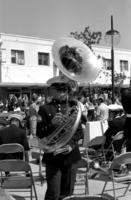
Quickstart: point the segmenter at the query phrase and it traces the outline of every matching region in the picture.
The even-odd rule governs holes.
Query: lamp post
[[[107,31],[105,35],[105,39],[106,43],[110,44],[111,46],[111,69],[112,75],[111,73],[112,83],[112,102],[113,104],[115,100],[114,96],[115,98],[115,94],[114,79],[114,45],[117,45],[119,43],[120,39],[120,33],[116,30],[114,30],[113,25],[113,17],[111,14],[111,30]]]
[[[130,85],[129,83],[131,89],[131,64],[130,66]]]
[[[2,48],[1,47],[3,42],[1,38],[0,39],[0,84],[2,80]]]

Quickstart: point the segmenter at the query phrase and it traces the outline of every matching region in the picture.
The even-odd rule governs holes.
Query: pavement
[[[45,193],[47,185],[46,186],[45,171],[45,166],[42,166],[41,170],[42,172],[42,178],[40,178],[39,173],[40,167],[36,160],[37,159],[32,158],[32,153],[34,150],[35,149],[31,149],[30,154],[30,163],[33,173],[34,176],[36,189],[38,197],[38,200],[44,200]],[[104,179],[100,178],[94,179],[89,178],[88,183],[89,194],[92,195],[101,194],[104,184]],[[85,176],[80,173],[77,174],[77,179],[74,192],[75,195],[81,195],[85,194],[85,187],[84,178]],[[116,195],[120,197],[116,198],[119,200],[127,200],[131,199],[131,187],[129,188],[127,193],[126,196],[123,196],[123,195],[125,184],[116,184],[117,189],[118,188],[120,187],[123,188],[116,191]],[[14,199],[11,200],[25,200],[30,199],[25,197],[25,193],[19,193],[14,192],[13,195]],[[113,197],[112,184],[110,181],[107,186],[107,190],[109,190],[104,194],[109,197]],[[86,168],[82,168],[83,172],[87,171],[86,170]],[[40,181],[43,180],[43,182]]]

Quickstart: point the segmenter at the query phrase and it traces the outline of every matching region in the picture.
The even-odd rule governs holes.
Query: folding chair
[[[15,160],[12,159],[8,160],[1,160],[0,163],[0,169],[1,175],[0,182],[1,188],[5,189],[11,192],[12,190],[13,194],[17,192],[22,192],[23,190],[24,194],[28,194],[24,192],[28,192],[30,193],[30,199],[32,200],[33,198],[33,197],[37,200],[38,200],[35,186],[33,177],[31,168],[28,162],[21,160]],[[5,172],[8,171],[10,172],[10,175],[8,176],[5,175]],[[27,175],[28,173],[28,177]],[[34,191],[34,195],[33,193]]]
[[[105,149],[105,157],[108,156],[106,155],[110,153],[110,155],[108,159],[109,161],[110,159],[110,161],[114,158],[119,154],[121,153],[115,151],[114,144],[114,143],[119,141],[119,142],[123,140],[124,138],[124,131],[119,131],[116,135],[112,137],[112,141],[107,149]],[[123,148],[124,149],[125,148],[124,144],[126,143],[124,142],[123,141],[121,152]]]
[[[70,196],[63,199],[64,200],[114,200],[112,198],[101,195],[90,195],[84,196],[80,195],[82,196]]]
[[[112,147],[114,159],[117,155],[117,153],[114,148],[114,142],[117,141],[123,140],[124,136],[124,131],[119,131],[113,138],[111,145]],[[124,142],[122,146],[124,149]]]
[[[90,162],[92,162],[88,157],[88,153],[86,147],[85,149],[84,147],[80,149],[81,154],[82,158],[81,159],[77,164],[77,169],[76,180],[74,192],[76,194],[77,192],[77,188],[79,188],[78,190],[80,190],[80,185],[81,186],[83,185],[84,186],[84,190],[83,194],[87,195],[88,193],[89,195],[89,178],[88,180],[89,172]]]
[[[107,190],[106,189],[107,184],[110,180],[112,182],[113,188],[114,199],[116,200],[116,190],[121,189],[125,189],[125,190],[122,196],[125,196],[128,190],[131,183],[131,174],[126,172],[128,171],[128,166],[131,165],[131,152],[127,152],[127,153],[120,154],[120,155],[114,158],[109,168],[108,169],[104,169],[98,166],[95,168],[98,168],[97,174],[105,176],[104,177],[105,183],[102,191],[102,195],[105,191],[109,191]],[[121,188],[115,187],[115,183],[119,183],[123,184]],[[116,174],[116,170],[120,172],[117,174]]]
[[[8,159],[9,157],[8,156],[12,154],[16,154],[21,153],[22,155],[22,159],[25,160],[25,152],[24,148],[21,144],[15,143],[7,143],[9,144],[4,144],[0,145],[0,154],[3,154],[5,156],[4,160],[6,157],[6,155]]]
[[[34,175],[36,177],[35,181],[37,178],[42,182],[41,183],[42,186],[46,178],[44,177],[42,169],[42,165],[43,165],[42,161],[43,153],[44,153],[39,144],[39,138],[35,137],[32,139],[32,151],[31,149],[32,158],[37,160],[39,164],[39,173],[38,177],[37,177]]]
[[[88,151],[88,155],[91,160],[95,162],[97,161],[97,163],[98,161],[100,165],[101,163],[101,165],[106,163],[105,151],[104,146],[106,140],[105,136],[98,136],[94,138],[90,141],[89,142],[87,147]]]

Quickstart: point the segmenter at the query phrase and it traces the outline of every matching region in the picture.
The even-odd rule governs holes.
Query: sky
[[[104,38],[106,31],[110,30],[111,26],[111,15],[113,15],[113,21],[114,29],[120,32],[121,37],[118,45],[117,46],[118,48],[127,49],[131,49],[131,0],[0,0],[0,33],[14,34],[19,35],[38,37],[45,39],[53,39],[55,40],[61,37],[69,36],[71,32],[79,31],[78,32],[84,31],[85,27],[89,26],[92,32],[95,31],[102,31],[102,39],[99,45],[106,45]]]

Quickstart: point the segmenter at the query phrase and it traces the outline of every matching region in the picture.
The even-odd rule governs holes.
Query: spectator
[[[24,147],[25,151],[25,158],[27,162],[29,160],[28,155],[29,148],[28,141],[26,136],[26,132],[25,130],[21,128],[21,124],[23,120],[23,116],[22,115],[13,113],[9,115],[10,126],[4,128],[0,130],[0,145],[3,144],[14,143],[18,143],[22,145]],[[23,158],[21,154],[17,154],[17,157],[17,158],[21,159]],[[13,157],[11,156],[12,159],[15,156],[15,157],[16,159],[16,155],[15,155],[14,154]]]
[[[39,107],[37,103],[38,96],[35,94],[33,94],[32,98],[32,102],[29,108],[29,116],[30,128],[30,132],[31,136],[35,137],[36,135],[37,123],[38,113]]]
[[[8,124],[8,122],[6,120],[0,119],[0,130],[7,126]]]
[[[83,96],[79,96],[78,99],[79,102],[81,107],[82,115],[82,124],[86,124],[87,120],[87,115],[88,111],[86,106],[85,103],[85,97]]]
[[[88,111],[88,119],[89,121],[93,121],[95,116],[94,115],[95,109],[94,105],[90,99],[90,97],[87,97],[86,99],[86,103],[85,104]]]
[[[103,120],[101,121],[108,120],[109,116],[109,109],[107,105],[104,101],[103,97],[99,97],[98,102],[99,105],[98,105],[96,113],[97,119],[98,120]]]

